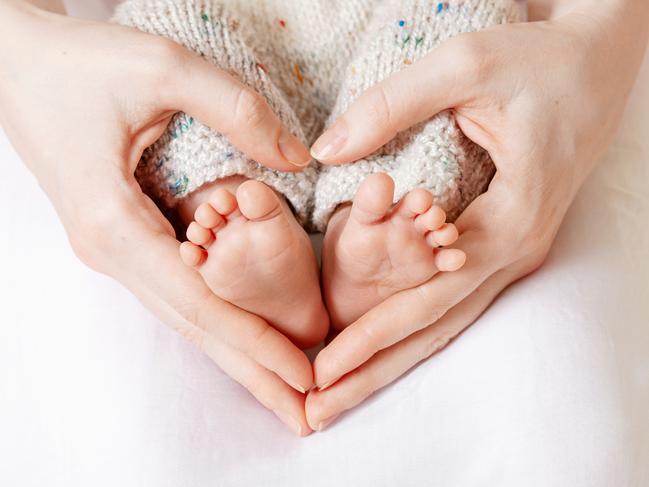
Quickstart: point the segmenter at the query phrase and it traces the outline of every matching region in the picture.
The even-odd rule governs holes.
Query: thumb
[[[227,137],[228,141],[254,160],[270,168],[283,171],[301,171],[311,160],[309,152],[303,144],[286,128],[268,105],[264,97],[223,70],[210,64],[193,53],[181,48],[181,69],[172,74],[163,100],[170,108],[186,112]]]
[[[311,149],[312,156],[325,164],[341,164],[355,161],[374,151],[392,139],[397,133],[433,116],[441,111],[460,105],[468,98],[470,89],[469,74],[474,55],[469,55],[466,40],[473,34],[466,34],[449,40],[418,61],[375,85],[362,94],[333,125],[318,138]]]

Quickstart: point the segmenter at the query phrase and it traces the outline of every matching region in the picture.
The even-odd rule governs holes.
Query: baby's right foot
[[[236,190],[236,196],[223,186],[204,193],[207,200],[199,205],[187,230],[189,241],[181,245],[181,256],[186,264],[196,267],[212,291],[221,298],[266,320],[293,340],[298,345],[305,348],[321,342],[328,329],[329,321],[321,296],[316,258],[309,237],[298,223],[285,201],[281,201],[272,189],[260,182],[251,180],[242,183]]]
[[[388,175],[380,173],[369,176],[361,185],[354,199],[353,205],[340,208],[330,220],[323,246],[323,291],[333,327],[341,329],[353,322],[375,306],[397,292],[417,286],[432,278],[438,271],[455,271],[464,264],[466,254],[456,249],[438,249],[456,242],[458,231],[453,224],[445,223],[446,215],[442,209],[432,205],[432,195],[426,190],[418,189],[411,191],[393,208],[394,183]]]

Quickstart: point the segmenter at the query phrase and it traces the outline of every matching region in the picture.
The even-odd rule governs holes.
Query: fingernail
[[[288,413],[284,411],[278,410],[274,410],[275,414],[292,430],[299,436],[302,436],[303,430],[301,424],[292,416]]]
[[[303,387],[297,384],[287,381],[286,381],[289,386],[303,394],[307,393],[306,392],[306,389]]]
[[[334,415],[320,422],[317,427],[317,431],[322,431],[327,427],[336,419],[338,415]]]
[[[318,386],[318,390],[321,391],[322,391],[331,386],[335,381],[336,380],[332,380],[328,382],[327,382],[321,386]]]
[[[347,131],[345,127],[341,122],[337,122],[318,138],[312,147],[311,152],[312,157],[318,160],[325,160],[332,157],[342,149],[347,139]]]
[[[284,128],[278,142],[278,148],[286,160],[290,163],[298,167],[306,167],[312,160],[310,153],[306,148],[295,136],[291,134]]]

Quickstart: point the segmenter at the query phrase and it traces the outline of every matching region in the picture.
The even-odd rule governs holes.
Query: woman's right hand
[[[312,369],[307,357],[286,338],[261,319],[223,301],[212,294],[198,274],[181,263],[174,229],[134,180],[134,171],[144,149],[161,136],[174,113],[183,110],[227,136],[234,145],[267,167],[296,172],[309,158],[307,149],[284,128],[260,95],[171,41],[112,24],[83,21],[49,13],[15,0],[3,1],[0,10],[0,122],[7,135],[52,202],[66,230],[75,253],[87,265],[118,280],[136,294],[146,306],[210,356],[227,373],[237,380],[299,435],[310,432],[304,413],[304,393],[312,384]]]

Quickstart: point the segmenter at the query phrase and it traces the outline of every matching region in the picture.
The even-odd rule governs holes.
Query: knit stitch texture
[[[470,202],[485,191],[495,172],[495,168],[487,152],[469,140],[458,127],[452,114],[443,112],[429,120],[400,133],[390,142],[368,157],[343,166],[322,166],[316,185],[313,223],[316,228],[324,230],[331,214],[339,204],[351,201],[361,182],[371,173],[386,172],[395,180],[395,203],[413,188],[425,188],[433,194],[435,203],[445,210],[450,221],[454,221]],[[417,0],[386,2],[378,7],[360,44],[361,48],[348,67],[337,101],[327,124],[333,123],[359,95],[372,86],[421,58],[442,42],[461,33],[477,31],[496,25],[518,20],[521,12],[518,4],[511,0],[471,0],[448,2]]]
[[[294,208],[300,221],[305,224],[309,216],[317,170],[313,164],[302,172],[292,173],[271,170],[252,160],[229,143],[225,137],[184,113],[175,115],[163,136],[145,151],[136,170],[136,178],[146,192],[169,207],[175,206],[179,200],[208,182],[234,175],[242,175],[265,183],[284,195]],[[206,60],[227,71],[264,96],[270,106],[289,130],[307,144],[299,119],[268,75],[259,57],[245,41],[244,26],[220,3],[207,0],[133,0],[120,5],[115,12],[114,21],[151,33],[170,38],[197,53]],[[209,94],[204,94],[207,104],[217,105],[219,100],[209,99]]]
[[[116,11],[114,21],[151,33],[168,37],[199,54],[208,61],[230,72],[263,96],[288,129],[308,145],[366,89],[417,60],[443,41],[459,33],[475,31],[521,18],[516,0],[470,0],[441,2],[426,0],[228,0],[127,0]],[[361,182],[370,173],[381,171],[391,174],[396,184],[395,201],[415,187],[427,188],[452,220],[476,197],[485,190],[494,173],[494,167],[487,153],[467,139],[458,128],[451,113],[445,112],[400,134],[377,152],[355,163],[332,167],[313,164],[302,173],[284,173],[265,168],[236,149],[223,137],[183,112],[175,115],[164,136],[145,152],[135,174],[145,191],[166,206],[173,207],[181,199],[207,182],[237,174],[262,181],[284,195],[294,208],[300,221],[323,231],[331,214],[339,204],[350,201]],[[219,101],[206,99],[206,103],[215,104]]]

